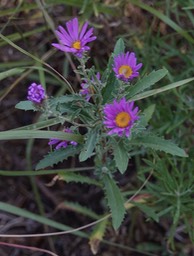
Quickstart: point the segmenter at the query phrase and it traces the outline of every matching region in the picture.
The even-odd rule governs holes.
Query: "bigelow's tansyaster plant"
[[[49,145],[54,149],[38,163],[36,169],[41,169],[58,163],[66,159],[70,156],[79,155],[79,162],[85,161],[91,157],[94,161],[94,167],[95,182],[90,183],[96,185],[96,178],[104,189],[111,210],[113,225],[116,230],[119,227],[125,214],[124,200],[123,196],[114,180],[114,173],[118,170],[123,174],[128,168],[128,163],[131,153],[136,155],[136,147],[147,147],[153,150],[161,150],[165,152],[180,156],[186,156],[184,151],[171,142],[157,137],[146,130],[146,126],[153,113],[153,107],[139,110],[137,106],[139,104],[133,101],[152,95],[154,91],[147,91],[145,96],[143,91],[153,85],[153,81],[156,82],[168,73],[163,69],[153,72],[141,80],[139,74],[142,63],[137,64],[137,59],[134,52],[125,52],[124,40],[118,39],[113,53],[110,57],[106,70],[101,73],[97,73],[95,67],[87,68],[87,63],[88,57],[87,53],[90,48],[87,44],[96,39],[91,28],[87,31],[88,23],[84,23],[83,27],[79,31],[78,19],[74,18],[66,23],[66,29],[60,26],[56,33],[60,42],[59,44],[54,43],[53,46],[62,51],[72,53],[79,63],[76,72],[81,76],[81,88],[76,93],[74,88],[68,83],[70,89],[68,94],[57,97],[52,97],[46,96],[45,90],[40,84],[32,83],[28,90],[27,102],[18,103],[16,107],[21,109],[38,111],[42,111],[42,117],[46,121],[39,126],[44,128],[58,123],[66,127],[62,132],[54,132],[54,136],[50,138]],[[75,181],[86,182],[91,181],[80,175],[74,174]],[[45,134],[53,134],[53,132],[45,131]],[[73,181],[72,175],[70,180]]]

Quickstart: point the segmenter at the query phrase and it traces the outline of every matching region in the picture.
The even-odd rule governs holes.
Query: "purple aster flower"
[[[135,121],[139,119],[138,114],[137,116],[138,108],[138,107],[133,108],[134,106],[134,102],[129,102],[128,100],[127,102],[125,98],[123,98],[118,101],[114,100],[112,104],[107,104],[105,105],[103,110],[105,119],[103,123],[108,129],[112,129],[108,132],[109,135],[116,134],[120,137],[126,135],[124,136],[129,137],[131,129]]]
[[[90,93],[89,84],[88,86],[87,82],[83,82],[81,85],[82,89],[81,88],[80,93],[81,95],[85,95],[86,100],[89,101],[91,97]]]
[[[40,103],[44,100],[46,96],[45,95],[45,90],[42,86],[41,84],[32,83],[29,87],[28,90],[28,94],[27,99],[31,101],[36,104]]]
[[[65,52],[71,52],[81,59],[82,56],[84,51],[89,51],[90,47],[86,45],[88,43],[96,39],[96,36],[93,36],[93,28],[90,28],[86,33],[86,31],[88,27],[88,23],[86,21],[79,32],[79,27],[78,20],[79,19],[75,18],[66,23],[66,30],[61,26],[58,27],[58,30],[56,30],[56,33],[59,39],[60,43],[60,44],[53,43],[52,45],[58,49]]]
[[[61,148],[65,148],[69,145],[71,145],[76,146],[78,143],[74,141],[61,140],[59,139],[53,138],[49,141],[48,145],[55,145],[55,148],[56,150]],[[67,133],[72,133],[72,130],[68,128],[65,128],[63,131]]]
[[[126,82],[130,81],[131,80],[139,75],[139,72],[136,72],[142,67],[142,63],[136,64],[137,60],[134,52],[128,52],[126,53],[122,53],[115,57],[114,56],[114,60],[113,69],[115,73],[117,78]]]
[[[82,89],[80,90],[80,94],[83,95],[85,95],[87,101],[89,101],[91,97],[92,92],[93,94],[93,89],[89,87],[91,86],[88,85],[88,82],[85,80],[86,81],[81,84]],[[101,73],[97,72],[96,77],[99,82],[100,82],[100,74]],[[92,82],[95,82],[95,80],[93,76],[92,78]]]

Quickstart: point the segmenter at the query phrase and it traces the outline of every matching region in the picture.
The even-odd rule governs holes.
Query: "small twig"
[[[5,232],[11,228],[18,226],[24,225],[24,221],[23,217],[19,217],[11,220],[6,224],[1,227],[0,230],[1,234],[3,232]]]
[[[135,193],[135,194],[130,197],[126,202],[127,203],[128,203],[134,199],[137,195],[137,194],[141,193],[140,192],[146,184],[151,177],[153,173],[153,169],[152,169],[147,178],[142,185]]]
[[[60,256],[50,251],[43,249],[42,249],[35,247],[21,245],[17,244],[2,242],[0,242],[0,245],[8,246],[9,247],[13,247],[17,248],[30,250],[33,251],[43,252],[53,256]]]

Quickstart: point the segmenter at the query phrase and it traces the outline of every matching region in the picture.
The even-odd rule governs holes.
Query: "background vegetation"
[[[42,237],[37,234],[69,229],[83,226],[100,219],[107,202],[102,200],[102,190],[91,185],[70,182],[72,178],[62,177],[66,182],[60,180],[50,183],[55,175],[65,169],[72,169],[85,172],[89,177],[92,160],[81,164],[74,157],[50,170],[35,172],[33,167],[48,151],[47,140],[1,140],[0,145],[1,192],[0,199],[1,240],[0,255],[28,255],[41,256],[49,254],[39,249],[51,251],[55,255],[92,255],[92,251],[100,255],[194,255],[193,243],[194,239],[193,218],[194,206],[193,202],[194,180],[194,137],[193,133],[194,107],[193,82],[178,88],[138,101],[138,106],[144,109],[152,104],[154,112],[148,129],[163,137],[174,141],[188,153],[188,158],[173,157],[163,153],[155,154],[139,149],[131,159],[125,175],[117,174],[116,179],[126,198],[137,195],[135,204],[129,206],[128,213],[120,229],[116,232],[105,222],[95,223],[80,231],[75,231],[65,235]],[[103,71],[118,38],[122,38],[128,50],[136,52],[139,62],[143,63],[141,76],[163,67],[168,70],[168,75],[153,87],[158,88],[171,83],[194,77],[194,17],[193,12],[194,6],[192,0],[141,1],[81,0],[10,1],[0,0],[0,77],[1,81],[0,92],[0,130],[4,131],[34,124],[40,121],[39,114],[20,111],[13,107],[20,101],[26,99],[27,88],[32,81],[39,82],[46,87],[49,95],[63,95],[66,91],[66,83],[54,70],[61,74],[79,91],[80,82],[73,72],[76,64],[71,56],[55,50],[51,45],[55,40],[54,29],[76,15],[82,23],[86,20],[94,27],[97,40],[92,44],[90,65],[95,65],[99,71]],[[147,195],[152,195],[148,205],[143,206],[137,202],[145,199]],[[22,248],[22,245],[36,247],[35,252],[28,248]],[[19,234],[36,234],[32,239]],[[7,234],[17,234],[17,236],[6,237]]]

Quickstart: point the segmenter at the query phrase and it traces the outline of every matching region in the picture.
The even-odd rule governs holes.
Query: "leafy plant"
[[[108,106],[109,102],[114,98],[121,99],[126,96],[129,100],[139,94],[139,93],[153,85],[166,75],[167,71],[163,70],[154,71],[149,75],[138,81],[132,85],[130,80],[126,81],[117,78],[112,68],[116,56],[123,54],[124,48],[124,42],[120,38],[116,44],[113,54],[110,58],[108,66],[101,80],[95,77],[96,72],[94,67],[90,68],[86,68],[88,57],[86,56],[76,58],[80,63],[76,72],[80,74],[85,84],[85,94],[92,100],[89,100],[79,93],[69,94],[55,98],[47,96],[41,104],[37,104],[31,100],[18,103],[15,108],[27,110],[41,111],[44,119],[53,118],[59,118],[63,124],[65,122],[71,123],[71,127],[72,133],[64,133],[64,143],[61,136],[62,132],[59,132],[60,136],[56,133],[54,144],[65,143],[65,148],[57,149],[47,155],[36,165],[36,170],[51,166],[60,162],[71,156],[78,154],[81,162],[93,157],[96,164],[96,170],[95,174],[97,179],[104,184],[105,192],[112,215],[113,226],[116,230],[120,226],[124,216],[124,202],[120,191],[113,178],[117,168],[123,174],[127,169],[130,156],[136,149],[133,147],[143,147],[161,151],[182,157],[186,157],[187,155],[184,150],[180,148],[171,141],[166,140],[146,131],[147,124],[144,120],[150,120],[153,112],[146,111],[139,115],[138,120],[131,128],[131,137],[124,136],[125,128],[119,136],[107,134],[107,130],[103,123],[104,117],[103,110],[104,106]],[[84,140],[78,139],[79,133],[72,131],[77,131],[83,127],[88,130],[84,135]],[[12,130],[6,135],[5,131],[2,135],[2,138],[7,139],[13,134]],[[80,142],[77,146],[68,145],[71,141]],[[15,138],[17,138],[19,131],[15,131]],[[103,170],[106,170],[106,175],[103,174]],[[26,131],[19,130],[22,133],[26,133]],[[73,175],[71,180],[73,182]]]

